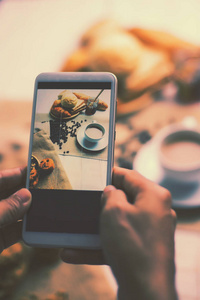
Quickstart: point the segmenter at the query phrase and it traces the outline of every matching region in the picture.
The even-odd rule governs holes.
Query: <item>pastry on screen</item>
[[[50,109],[50,115],[56,118],[62,118],[66,119],[72,117],[72,116],[75,112],[75,110],[78,105],[78,99],[75,94],[70,91],[66,90],[64,90],[58,95],[58,99],[54,101]]]
[[[34,168],[32,168],[30,172],[29,183],[31,188],[33,188],[37,185],[39,180],[39,176],[38,171]]]
[[[91,98],[91,97],[83,93],[81,93],[73,92],[73,93],[78,99],[86,101],[84,102],[87,103],[88,99]],[[100,110],[105,111],[108,107],[107,103],[106,103],[100,99],[99,98],[98,107],[97,105],[97,110]]]
[[[66,91],[66,92],[62,94],[61,99],[61,106],[65,109],[69,109],[75,107],[77,103],[77,98],[72,92],[68,91]]]
[[[49,158],[44,158],[40,163],[39,168],[40,166],[40,170],[42,174],[49,174],[55,169],[55,165],[53,159]]]
[[[65,95],[65,93],[70,91],[67,90],[62,91],[58,96],[58,99],[61,100],[64,93]]]
[[[71,113],[66,109],[64,109],[61,105],[61,100],[55,100],[52,105],[50,109],[51,116],[52,115],[54,116],[52,117],[60,118],[62,117],[67,118],[71,117]]]

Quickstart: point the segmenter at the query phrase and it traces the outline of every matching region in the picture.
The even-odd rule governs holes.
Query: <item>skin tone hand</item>
[[[177,299],[174,283],[175,270],[174,261],[174,235],[176,219],[175,211],[171,210],[171,195],[167,190],[146,179],[136,172],[117,168],[114,173],[113,180],[115,187],[109,186],[104,190],[103,199],[104,204],[100,227],[101,231],[102,244],[107,262],[109,263],[118,282],[119,287],[118,294],[119,299],[133,299],[134,295],[137,299],[170,300]]]
[[[136,172],[119,168],[115,168],[113,174],[113,186],[106,187],[102,196],[102,202],[103,206],[100,221],[100,233],[104,257],[100,251],[92,251],[95,253],[80,250],[66,249],[61,252],[61,258],[65,261],[71,263],[86,263],[101,264],[106,261],[111,267],[119,285],[118,296],[120,300],[124,299],[128,300],[133,298],[143,300],[143,299],[154,300],[172,300],[177,299],[174,283],[175,270],[174,261],[174,235],[176,219],[175,213],[171,208],[171,195],[167,190],[146,179]]]
[[[25,184],[26,172],[26,168],[17,168],[13,169],[5,170],[0,172],[0,253],[5,249],[10,246],[17,242],[21,239],[22,227],[22,221],[20,221],[24,215],[27,211],[31,203],[31,194],[26,188],[22,188]]]

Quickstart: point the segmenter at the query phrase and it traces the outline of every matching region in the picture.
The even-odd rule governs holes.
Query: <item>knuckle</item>
[[[144,184],[145,186],[145,180],[141,180],[140,175],[140,174],[133,170],[127,170],[129,171],[125,173],[122,178],[122,182],[123,182],[122,186],[125,187],[126,190],[127,186],[130,191],[131,189],[131,194],[134,195],[137,191],[139,189],[143,187]]]
[[[171,198],[172,200],[171,194],[169,190],[163,187],[159,186],[159,190],[158,188],[157,193],[161,201],[165,203],[171,203]]]
[[[134,172],[135,171],[129,170],[127,170],[127,172],[123,174],[122,175],[122,179],[123,183],[131,180],[133,176]]]
[[[172,208],[171,210],[171,215],[174,223],[176,226],[177,221],[177,217],[176,213]]]
[[[133,179],[136,184],[138,181],[139,178],[140,180],[140,174],[133,170],[127,170],[129,171],[125,174],[124,174],[123,178],[124,182],[133,182]]]
[[[7,201],[8,209],[8,218],[10,221],[17,220],[18,218],[20,206],[20,201],[18,200],[20,200],[16,194],[13,195],[4,201]]]

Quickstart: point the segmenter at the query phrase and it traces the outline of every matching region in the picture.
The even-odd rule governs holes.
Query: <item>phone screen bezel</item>
[[[32,111],[32,116],[31,129],[28,160],[27,181],[27,188],[29,188],[29,180],[30,162],[32,151],[32,139],[34,128],[35,115],[37,98],[37,88],[39,82],[67,82],[65,81],[74,82],[111,82],[111,91],[110,108],[109,125],[108,148],[107,175],[106,185],[111,184],[111,176],[114,157],[114,147],[115,125],[116,102],[117,82],[116,77],[112,73],[102,72],[69,72],[67,73],[43,73],[37,76],[35,83],[34,96],[33,106]],[[99,234],[81,233],[41,232],[27,231],[26,228],[27,218],[27,214],[24,218],[23,227],[23,239],[27,244],[36,246],[57,247],[91,248],[101,248]]]

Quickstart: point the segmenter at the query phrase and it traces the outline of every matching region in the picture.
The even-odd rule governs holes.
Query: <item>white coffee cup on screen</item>
[[[92,143],[96,143],[103,139],[105,135],[105,129],[103,125],[99,123],[95,122],[91,122],[93,123],[88,124],[85,129],[85,132],[84,132],[86,140]]]

